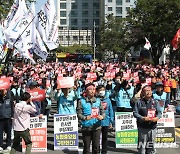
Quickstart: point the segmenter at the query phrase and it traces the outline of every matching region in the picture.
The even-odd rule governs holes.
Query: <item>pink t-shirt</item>
[[[36,108],[34,104],[33,103],[29,104],[28,105],[25,101],[21,101],[21,102],[16,104],[15,106],[14,113],[13,125],[13,129],[16,131],[23,131],[27,129],[28,127],[29,129],[30,123],[30,114],[31,114],[36,112]]]

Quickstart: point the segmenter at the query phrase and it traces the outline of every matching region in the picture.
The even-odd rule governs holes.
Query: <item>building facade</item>
[[[134,0],[56,0],[57,5],[57,17],[59,29],[60,40],[60,44],[63,46],[70,46],[76,43],[77,44],[85,43],[86,44],[94,44],[93,39],[94,41],[93,35],[95,26],[96,28],[100,27],[101,22],[105,20],[105,19],[108,14],[112,14],[117,17],[123,18],[127,16],[127,12],[131,8],[135,6],[134,2],[136,1]]]

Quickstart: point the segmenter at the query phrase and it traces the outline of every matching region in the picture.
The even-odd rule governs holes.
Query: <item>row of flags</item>
[[[58,33],[57,18],[54,0],[47,0],[45,4],[41,7],[37,13],[35,10],[35,4],[36,3],[32,2],[30,8],[28,9],[26,5],[25,0],[14,0],[14,2],[7,17],[0,28],[2,28],[2,31],[0,29],[0,45],[5,43],[9,46],[7,47],[15,50],[14,51],[13,57],[14,56],[19,53],[22,56],[29,59],[33,60],[31,56],[29,51],[33,52],[37,55],[43,59],[46,59],[48,55],[47,48],[46,50],[45,43],[49,50],[52,50],[58,47],[59,43],[58,38]],[[3,30],[4,33],[2,33]]]

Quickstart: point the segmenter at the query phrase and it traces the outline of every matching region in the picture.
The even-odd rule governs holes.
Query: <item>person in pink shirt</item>
[[[32,143],[30,134],[29,130],[30,122],[30,114],[37,112],[36,110],[36,106],[32,103],[31,99],[31,95],[27,92],[26,92],[24,93],[23,93],[21,97],[22,97],[22,101],[19,103],[15,104],[14,113],[13,125],[14,133],[14,138],[13,143],[10,154],[15,154],[17,149],[20,144],[20,138],[23,138],[25,142],[26,146],[26,154],[30,154],[31,153]]]

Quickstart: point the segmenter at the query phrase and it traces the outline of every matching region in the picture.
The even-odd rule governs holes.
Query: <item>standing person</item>
[[[133,110],[131,104],[131,100],[134,95],[134,86],[131,86],[127,83],[129,82],[125,80],[118,86],[120,87],[117,87],[116,103],[117,105],[117,112],[132,112]]]
[[[62,93],[60,95],[58,102],[58,114],[65,115],[72,114],[76,114],[75,104],[74,103],[77,98],[75,94],[74,90],[73,90],[69,88],[62,88]]]
[[[172,75],[171,82],[172,83],[171,92],[170,98],[172,102],[176,102],[176,98],[177,88],[177,82],[174,76],[175,75]]]
[[[9,90],[0,90],[0,152],[3,152],[3,134],[4,130],[7,134],[7,138],[6,141],[7,139],[6,145],[7,149],[6,150],[10,151],[11,149],[11,135],[12,121],[14,109],[13,95],[11,91]]]
[[[163,90],[163,83],[161,82],[156,82],[155,86],[155,90],[153,90],[153,98],[159,102],[159,107],[160,105],[161,112],[167,112],[168,104],[167,99],[167,95]]]
[[[79,120],[81,120],[82,130],[83,141],[84,145],[83,154],[90,154],[90,145],[92,140],[92,153],[94,154],[98,154],[99,152],[99,147],[101,128],[101,119],[102,121],[105,117],[105,115],[103,107],[101,103],[100,99],[95,97],[95,91],[96,93],[95,85],[91,83],[90,83],[86,85],[85,90],[85,96],[78,101],[77,106],[77,115]]]
[[[35,113],[36,111],[36,106],[32,103],[31,99],[31,95],[28,93],[26,92],[22,94],[22,101],[19,103],[15,105],[14,117],[13,122],[14,134],[14,138],[12,148],[10,154],[15,154],[18,146],[20,145],[20,138],[22,137],[25,143],[26,147],[26,154],[30,154],[31,152],[32,144],[29,127],[30,125],[30,114]]]
[[[171,83],[169,74],[168,73],[163,81],[164,88],[164,92],[168,93],[167,94],[167,101],[169,105],[170,103],[170,99],[171,89],[172,83]]]
[[[100,84],[97,88],[97,94],[100,99],[104,109],[105,113],[105,119],[101,121],[102,130],[101,128],[102,136],[102,147],[101,154],[107,154],[107,146],[108,130],[110,128],[112,128],[112,126],[114,119],[114,114],[111,102],[111,100],[104,95],[106,94],[105,87],[101,85]]]
[[[160,109],[159,104],[156,100],[152,99],[152,90],[150,86],[144,86],[142,89],[142,98],[138,101],[135,104],[133,114],[136,119],[137,117],[138,136],[138,154],[144,154],[148,153],[149,154],[153,154],[156,152],[154,144],[155,144],[156,133],[157,125],[157,121],[161,118],[162,114],[161,110]]]

